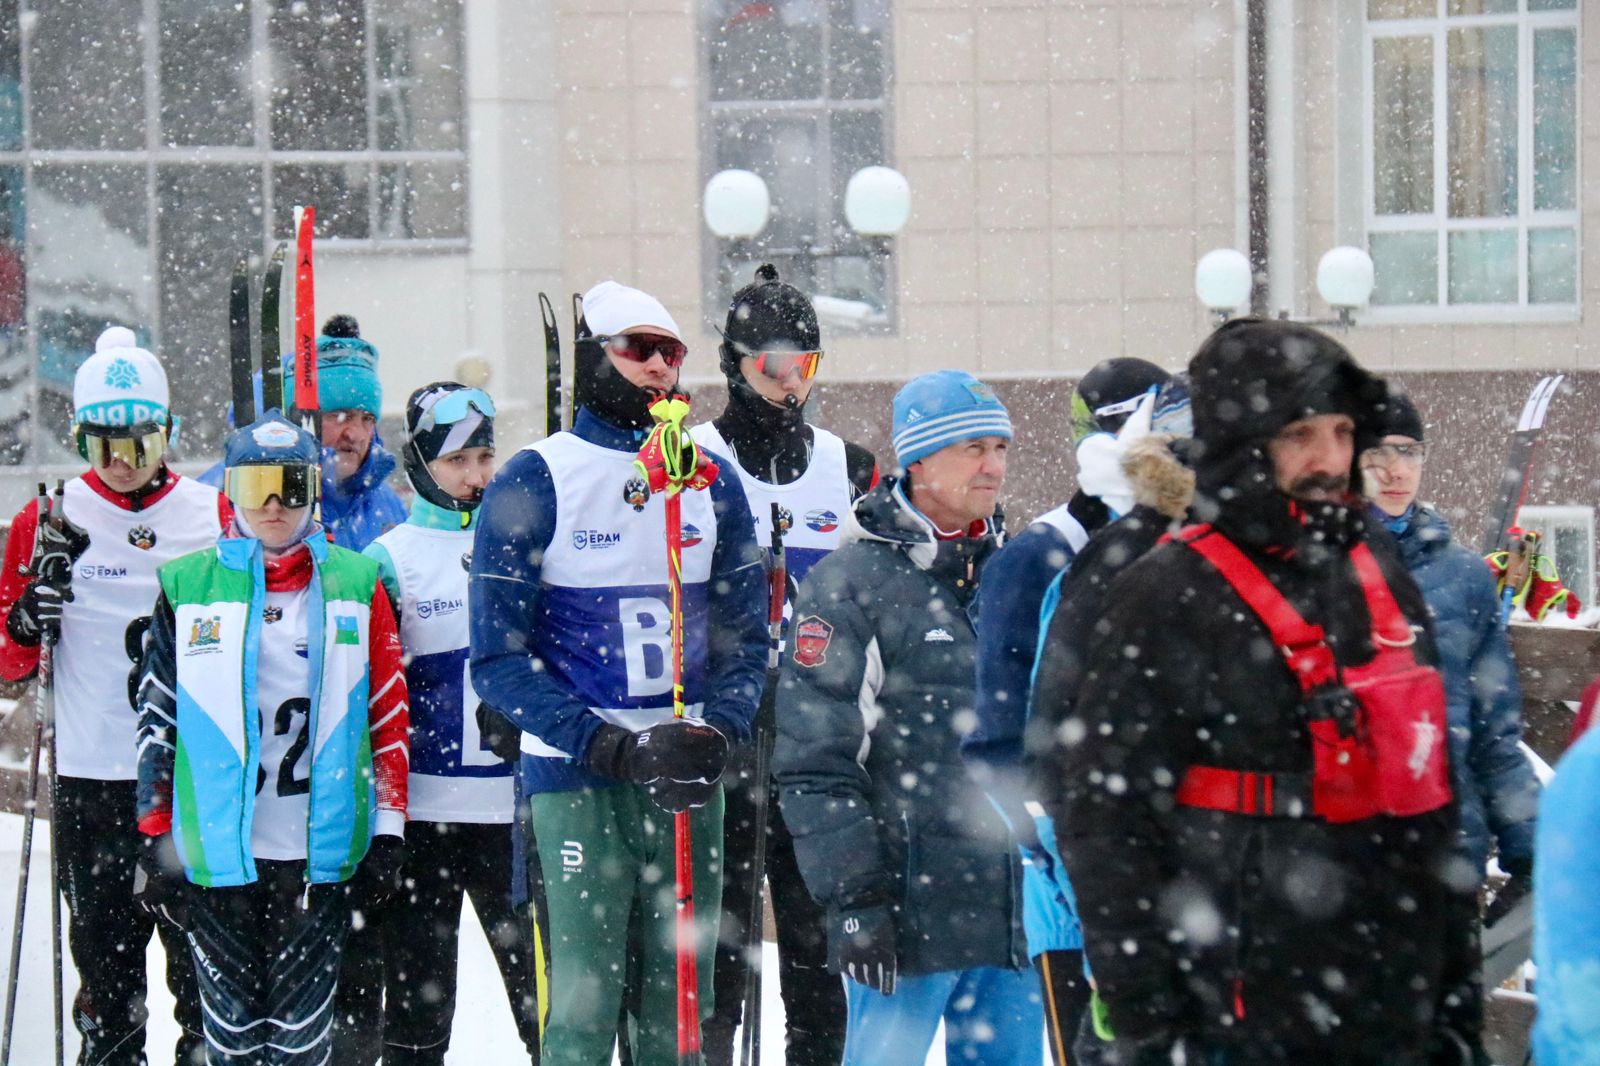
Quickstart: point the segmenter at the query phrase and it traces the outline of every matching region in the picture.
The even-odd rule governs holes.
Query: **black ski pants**
[[[349,923],[349,899],[342,885],[305,886],[305,863],[257,860],[258,881],[233,888],[194,888],[186,895],[188,934],[203,1003],[208,1066],[321,1066],[330,1061],[334,990],[339,974],[339,954]]]
[[[806,890],[794,853],[793,840],[784,824],[770,779],[760,785],[768,789],[767,887],[775,915],[779,959],[778,976],[786,1021],[786,1062],[792,1066],[836,1066],[842,1060],[847,1017],[846,1003],[841,977],[826,970],[825,915]],[[725,776],[726,813],[724,817],[726,861],[718,952],[714,977],[714,1015],[703,1026],[703,1045],[707,1066],[727,1066],[734,1061],[734,1033],[740,1022],[749,969],[745,948],[751,905],[755,843],[756,793],[753,745],[744,745],[736,753]],[[765,1034],[766,1040],[776,1040],[778,1034]]]
[[[334,1062],[344,1066],[373,1066],[381,1053],[384,1066],[441,1066],[449,1043],[457,995],[458,940],[463,898],[470,898],[498,965],[519,1035],[531,1062],[539,1062],[538,1011],[530,909],[511,904],[512,844],[510,824],[408,822],[403,894],[375,912],[365,911],[346,944],[338,1001]]]
[[[71,1006],[72,1021],[82,1035],[78,1066],[146,1066],[146,950],[153,932],[160,935],[166,956],[166,982],[175,999],[175,1015],[182,1030],[172,1060],[180,1066],[202,1063],[203,1043],[199,1001],[192,961],[182,930],[147,913],[133,898],[133,882],[141,841],[135,822],[135,782],[59,777],[55,798],[55,844],[58,853],[60,882],[68,910],[68,937],[72,962],[79,975],[79,990]]]

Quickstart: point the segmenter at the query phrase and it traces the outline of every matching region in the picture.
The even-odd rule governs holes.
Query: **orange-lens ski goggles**
[[[818,373],[823,350],[805,351],[774,351],[759,351],[751,353],[756,370],[773,379],[782,381],[797,369],[802,380],[810,380]]]

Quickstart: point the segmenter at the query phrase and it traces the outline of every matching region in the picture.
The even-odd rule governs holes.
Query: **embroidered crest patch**
[[[824,662],[827,649],[835,628],[820,617],[813,615],[800,620],[795,630],[795,650],[793,656],[795,664],[809,668],[816,667]]]

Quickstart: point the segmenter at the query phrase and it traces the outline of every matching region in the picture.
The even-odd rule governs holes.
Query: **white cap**
[[[595,285],[582,297],[583,317],[594,336],[609,336],[638,331],[656,332],[682,341],[676,322],[660,302],[645,292],[609,280]]]
[[[161,365],[152,353],[138,346],[134,331],[122,326],[111,326],[97,338],[95,353],[80,366],[75,375],[73,397],[75,422],[103,426],[129,426],[152,423],[166,425],[169,420],[169,391],[167,378]]]

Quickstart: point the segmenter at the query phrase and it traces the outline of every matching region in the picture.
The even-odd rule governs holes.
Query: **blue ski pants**
[[[893,995],[887,996],[854,981],[845,979],[849,1018],[842,1066],[923,1066],[941,1020],[945,1023],[947,1062],[980,1066],[1038,1066],[1043,1057],[1043,1000],[1036,971],[978,968],[898,978]]]

